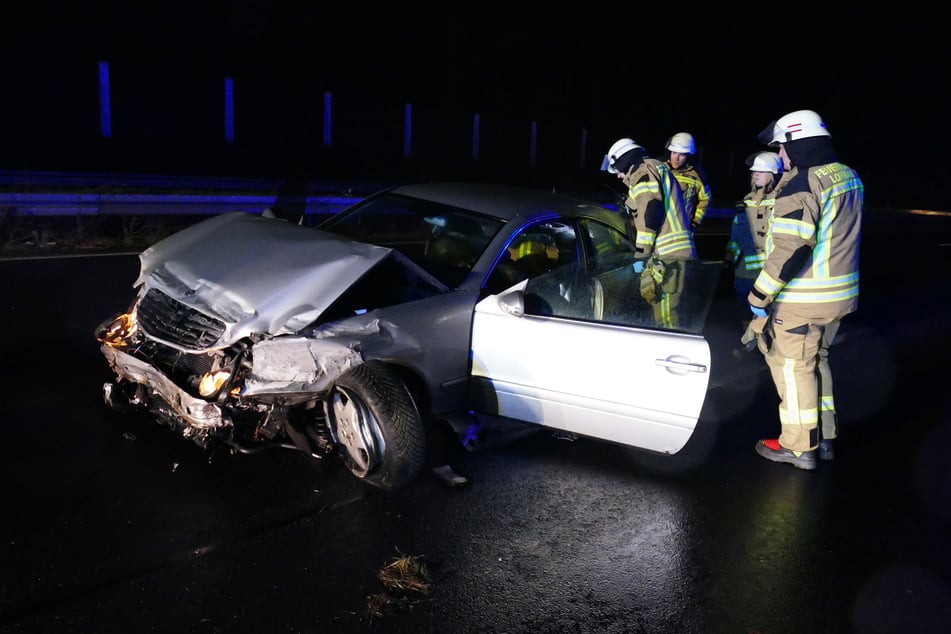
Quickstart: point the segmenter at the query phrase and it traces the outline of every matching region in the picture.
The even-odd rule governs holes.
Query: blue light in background
[[[412,104],[406,104],[405,107],[404,142],[404,146],[403,157],[408,159],[411,155],[412,135]]]
[[[472,152],[472,159],[478,162],[480,154],[480,117],[479,113],[475,113],[473,123]]]
[[[224,78],[224,114],[225,138],[228,143],[234,143],[234,87],[232,78]]]
[[[112,138],[110,86],[109,65],[107,61],[99,61],[99,68],[100,109],[101,135],[105,138]]]
[[[330,147],[332,140],[331,134],[332,114],[332,96],[330,92],[324,92],[324,107],[323,130],[323,143],[324,147]]]

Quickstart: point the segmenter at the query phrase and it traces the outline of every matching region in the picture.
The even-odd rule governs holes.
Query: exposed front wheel
[[[419,412],[404,382],[384,363],[372,361],[353,368],[337,380],[325,403],[326,414],[334,440],[349,471],[369,484],[385,490],[399,489],[414,479],[423,466],[425,455],[425,433]]]

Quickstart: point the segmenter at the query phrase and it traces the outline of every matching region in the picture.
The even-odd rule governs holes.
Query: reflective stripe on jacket
[[[728,256],[737,264],[736,275],[748,279],[755,279],[761,270],[766,259],[765,247],[767,234],[775,199],[772,193],[767,198],[763,188],[757,188],[747,194],[744,198],[745,211],[735,215],[731,228],[731,235],[727,246]]]
[[[864,185],[856,172],[842,163],[834,162],[800,171],[785,186],[776,199],[766,247],[767,260],[755,283],[755,289],[778,304],[787,304],[791,312],[804,313],[818,317],[840,317],[854,311],[858,307],[859,284],[859,248],[864,197]],[[804,247],[812,250],[810,255],[799,271],[789,270]]]
[[[683,196],[678,184],[665,164],[655,159],[647,158],[627,176],[629,204],[633,211],[636,231],[635,245],[638,250],[638,257],[646,257],[655,252],[660,257],[686,259],[693,259],[697,257],[696,250],[690,230],[690,221],[684,207]],[[648,206],[652,201],[660,201],[664,210],[663,222],[658,226],[649,226],[650,221],[647,217]]]
[[[685,209],[688,217],[695,225],[699,225],[705,216],[710,202],[711,194],[709,186],[700,170],[694,166],[687,166],[675,170],[669,163],[664,163],[669,169],[680,186],[683,195]]]

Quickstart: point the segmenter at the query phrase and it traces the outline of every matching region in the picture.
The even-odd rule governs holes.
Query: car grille
[[[137,311],[139,326],[149,335],[190,350],[204,350],[218,341],[225,329],[225,324],[221,321],[210,317],[175,300],[158,290],[150,289],[140,302]]]

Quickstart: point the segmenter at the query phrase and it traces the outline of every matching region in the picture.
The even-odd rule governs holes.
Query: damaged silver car
[[[720,264],[691,263],[684,277],[699,291],[683,297],[679,322],[662,324],[637,290],[641,279],[630,270],[634,252],[626,219],[613,210],[549,192],[491,185],[445,183],[403,186],[379,192],[312,228],[241,211],[212,217],[164,239],[142,252],[135,300],[127,311],[102,323],[95,334],[116,377],[102,388],[105,402],[117,410],[141,409],[207,450],[227,447],[245,454],[272,447],[294,448],[320,459],[336,458],[367,484],[387,490],[407,486],[423,468],[433,428],[449,428],[463,444],[477,442],[479,429],[489,421],[558,429],[667,454],[679,452],[694,430],[706,390],[711,352],[700,333]]]

